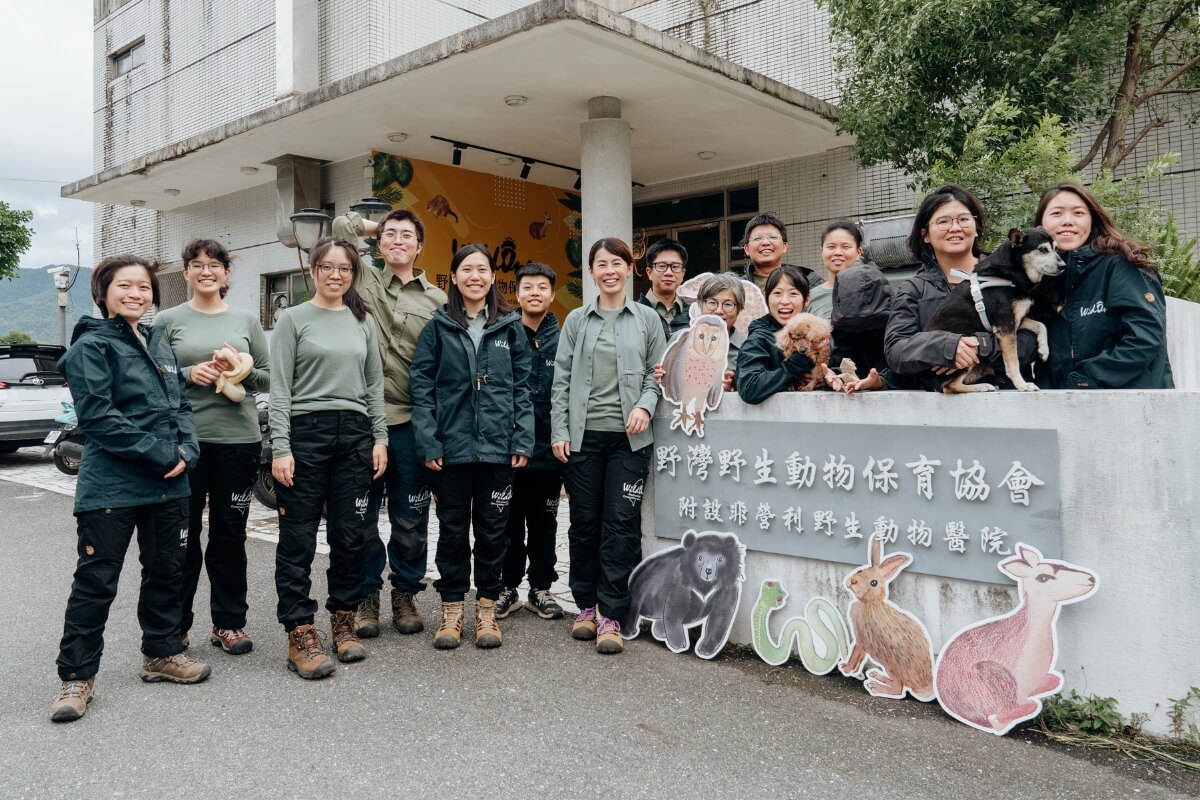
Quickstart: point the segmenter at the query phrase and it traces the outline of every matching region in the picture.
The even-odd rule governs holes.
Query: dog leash
[[[968,281],[975,308],[986,331],[992,332],[993,327],[987,315],[983,299],[983,289],[1007,287],[1015,287],[1014,283],[1008,279],[989,277],[982,280],[974,273],[966,273],[957,269],[950,269],[950,275],[959,279]]]

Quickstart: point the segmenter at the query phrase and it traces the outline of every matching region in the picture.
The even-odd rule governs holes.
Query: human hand
[[[386,470],[388,457],[387,450],[387,445],[383,443],[375,443],[372,449],[372,465],[374,472],[373,479],[377,479],[381,477]]]
[[[845,393],[850,394],[861,391],[866,391],[882,389],[884,386],[883,380],[876,369],[873,367],[867,377],[850,383],[845,387]]]
[[[183,474],[186,469],[186,462],[181,458],[173,468],[163,476],[166,479],[170,479]]]
[[[631,413],[627,421],[626,432],[631,436],[640,434],[646,431],[650,422],[650,415],[643,409],[639,408],[635,408]]]
[[[281,485],[287,487],[292,487],[295,469],[295,460],[290,454],[273,458],[272,463],[272,475],[275,481]]]
[[[570,448],[570,442],[565,440],[552,443],[552,451],[556,459],[565,464],[568,463]]]
[[[831,390],[839,393],[845,391],[845,386],[841,376],[836,373],[827,366],[824,368],[824,381]]]
[[[665,369],[661,363],[656,363],[653,368],[653,376],[656,383],[660,385],[662,384],[662,380],[665,375]]]
[[[723,391],[731,392],[735,390],[734,385],[734,378],[735,374],[733,370],[725,370],[722,382]]]
[[[219,378],[222,370],[217,368],[215,361],[197,363],[192,366],[189,372],[189,378],[193,384],[203,387],[209,386],[216,382]]]
[[[978,352],[979,344],[978,338],[973,336],[962,336],[959,340],[957,347],[955,358],[955,366],[959,369],[965,369],[978,364],[980,360]]]
[[[511,460],[511,464],[512,468],[517,469],[525,467],[528,462],[528,457],[524,455],[512,455]]]
[[[429,469],[435,471],[441,471],[443,466],[443,459],[440,457],[434,459],[425,461],[425,466]]]

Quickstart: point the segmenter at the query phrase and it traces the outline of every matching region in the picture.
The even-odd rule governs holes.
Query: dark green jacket
[[[1052,386],[1059,389],[1121,388],[1136,389],[1165,389],[1174,387],[1166,346],[1166,311],[1161,282],[1157,275],[1137,267],[1117,255],[1097,254],[1086,246],[1063,254],[1066,265],[1065,304],[1049,325],[1050,367]]]
[[[534,450],[528,466],[532,469],[558,470],[562,465],[553,455],[551,447],[551,399],[553,386],[555,362],[558,346],[560,328],[554,313],[548,313],[536,332],[522,325],[531,347],[531,370],[528,383],[531,395],[534,417]]]
[[[516,311],[503,315],[485,329],[477,351],[467,329],[453,319],[444,306],[436,310],[431,321],[421,332],[411,366],[410,385],[413,407],[413,426],[419,458],[427,462],[441,457],[444,464],[492,463],[507,464],[513,455],[532,456],[534,445],[533,411],[529,385],[531,361],[528,339]]]
[[[735,377],[737,393],[744,402],[752,404],[761,403],[776,393],[787,390],[789,386],[807,374],[813,368],[813,363],[804,353],[796,352],[786,362],[776,342],[776,335],[782,327],[772,316],[767,315],[755,320],[750,324],[747,337],[739,351]]]
[[[139,325],[145,341],[144,348],[123,318],[98,319],[84,316],[74,328],[71,346],[58,362],[71,390],[80,429],[87,437],[75,493],[75,512],[147,505],[190,496],[187,472],[170,479],[163,478],[183,457],[190,471],[199,459],[199,448],[191,411],[175,357],[163,329]]]

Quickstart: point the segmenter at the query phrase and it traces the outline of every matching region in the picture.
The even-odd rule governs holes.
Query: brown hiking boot
[[[502,635],[496,619],[496,601],[479,597],[476,602],[475,613],[475,645],[480,648],[494,648],[502,645]]]
[[[357,613],[357,623],[356,634],[361,639],[378,637],[380,633],[380,592],[376,591],[366,595],[360,603]]]
[[[393,626],[400,634],[413,634],[421,632],[424,628],[424,623],[415,605],[414,593],[399,591],[394,588],[391,591],[391,599],[393,618]]]
[[[59,692],[51,707],[50,714],[50,720],[57,722],[67,722],[76,720],[82,717],[93,697],[94,677],[86,680],[79,680],[63,681]]]
[[[142,667],[138,675],[144,682],[155,682],[166,681],[184,684],[200,683],[211,675],[211,666],[192,657],[187,650],[171,656],[153,658],[144,655]]]
[[[218,646],[227,654],[238,655],[250,652],[253,646],[252,640],[243,628],[231,629],[224,629],[213,626],[209,642],[214,646]]]
[[[442,602],[442,619],[441,624],[435,635],[434,647],[438,649],[452,649],[458,647],[460,643],[464,624],[465,604],[462,600],[456,602]]]
[[[597,618],[597,608],[594,606],[581,609],[575,621],[572,626],[571,633],[573,639],[587,641],[595,638],[598,625]]]
[[[287,668],[305,679],[317,679],[325,677],[335,671],[336,663],[327,654],[313,625],[309,624],[298,626],[288,633],[288,647]]]
[[[620,624],[617,620],[601,616],[596,637],[596,651],[601,654],[617,654],[623,652],[623,643]]]
[[[345,663],[360,661],[366,658],[367,651],[356,635],[355,611],[331,611],[331,625],[334,648],[338,660]]]

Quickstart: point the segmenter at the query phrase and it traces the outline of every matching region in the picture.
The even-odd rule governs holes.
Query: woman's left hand
[[[863,391],[877,390],[884,388],[884,382],[876,369],[873,367],[867,377],[850,383],[844,390],[847,394],[852,394],[856,392]]]
[[[435,471],[441,471],[443,463],[442,458],[438,456],[438,458],[426,461],[425,464],[426,468]]]
[[[656,383],[661,386],[663,378],[665,377],[665,369],[661,363],[656,363],[653,368],[653,376]]]
[[[834,392],[845,392],[846,388],[840,375],[834,372],[827,366],[824,368],[824,380],[827,386]]]
[[[381,477],[386,470],[388,457],[387,452],[387,445],[383,443],[375,443],[372,449],[372,466],[374,470],[373,479],[377,479]]]
[[[723,391],[730,392],[734,391],[734,370],[725,370],[722,381]]]
[[[627,434],[632,436],[640,434],[646,431],[649,426],[650,420],[650,414],[641,408],[636,408],[631,413],[627,421],[626,430]]]
[[[164,475],[164,479],[170,479],[183,474],[186,469],[186,462],[181,458],[178,462],[169,472]]]
[[[516,469],[525,467],[528,462],[528,457],[524,455],[511,455],[511,464],[512,468]]]

